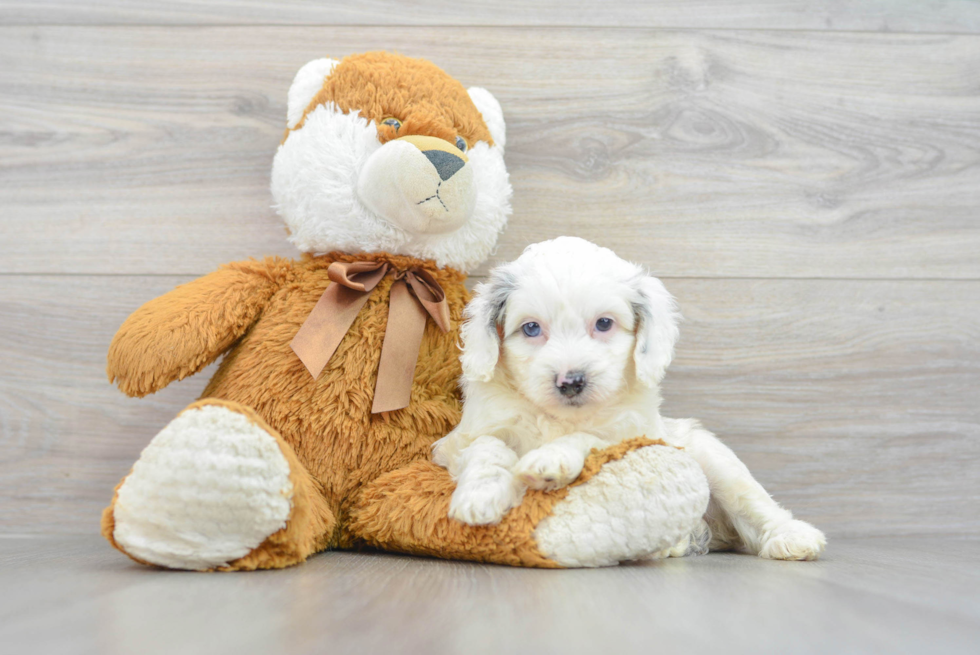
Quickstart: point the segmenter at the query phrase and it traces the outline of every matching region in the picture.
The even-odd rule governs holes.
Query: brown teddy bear
[[[454,428],[460,416],[458,329],[468,295],[464,275],[488,257],[508,217],[511,191],[503,157],[505,127],[499,104],[485,89],[464,87],[433,64],[388,53],[367,53],[336,60],[318,59],[301,68],[289,90],[287,131],[273,163],[272,192],[292,241],[305,255],[297,261],[274,258],[229,264],[144,305],[126,320],[113,340],[108,357],[108,375],[126,394],[142,398],[226,355],[203,395],[156,435],[118,487],[102,519],[102,533],[117,548],[139,562],[180,569],[239,570],[290,566],[323,549],[369,547],[419,554],[541,567],[594,566],[700,547],[688,537],[700,527],[709,492],[702,472],[684,452],[640,438],[592,455],[581,477],[571,486],[551,492],[533,491],[497,525],[472,527],[447,518],[454,483],[447,472],[429,461],[431,444]]]

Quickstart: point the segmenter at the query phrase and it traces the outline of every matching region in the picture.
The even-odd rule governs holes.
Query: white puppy
[[[775,503],[735,454],[695,421],[661,418],[659,384],[672,358],[678,331],[674,300],[661,283],[638,266],[618,258],[613,252],[578,238],[565,237],[529,246],[517,260],[492,270],[489,281],[477,287],[462,328],[464,408],[459,426],[434,445],[433,461],[447,468],[458,483],[450,504],[450,517],[472,525],[495,523],[520,502],[527,488],[554,489],[575,481],[590,450],[642,435],[684,448],[702,466],[711,488],[711,501],[705,518],[712,531],[711,549],[737,548],[773,559],[816,559],[825,547],[825,535]]]

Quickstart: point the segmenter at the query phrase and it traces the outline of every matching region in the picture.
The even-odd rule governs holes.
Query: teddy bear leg
[[[706,477],[693,459],[675,448],[640,437],[591,454],[581,475],[572,485],[552,491],[528,491],[521,505],[511,510],[497,525],[470,526],[447,517],[454,484],[447,471],[430,462],[417,462],[379,478],[363,490],[351,514],[351,528],[366,544],[383,549],[439,557],[548,568],[605,566],[658,555],[677,547],[705,542],[702,517],[707,506],[709,494]]]
[[[536,527],[534,537],[545,555],[567,567],[591,567],[612,565],[625,561],[707,553],[710,531],[703,517],[709,501],[709,489],[706,477],[697,462],[683,451],[659,442],[637,448],[648,439],[637,439],[620,444],[593,456],[593,474],[568,488],[568,493]],[[609,459],[598,466],[602,456],[609,457],[613,453],[619,453],[619,457]]]
[[[317,485],[288,444],[252,410],[238,403],[206,398],[187,407],[150,442],[128,476],[117,485],[111,505],[103,512],[102,533],[114,546],[138,562],[179,569],[204,570],[244,570],[291,566],[328,545],[337,524]]]

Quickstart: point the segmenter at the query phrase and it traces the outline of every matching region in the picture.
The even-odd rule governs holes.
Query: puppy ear
[[[307,63],[296,74],[288,92],[287,111],[287,127],[292,130],[299,122],[309,104],[317,93],[322,89],[325,79],[339,62],[333,59],[321,58]]]
[[[474,104],[480,112],[490,132],[495,145],[503,149],[506,142],[506,133],[505,124],[501,107],[499,103],[493,95],[485,89],[480,87],[470,87],[467,92]]]
[[[501,331],[508,299],[510,295],[516,287],[516,277],[505,267],[499,267],[491,271],[488,282],[477,285],[473,298],[464,310],[465,321],[461,328],[463,347],[461,362],[464,378],[471,381],[489,381],[493,376],[499,357],[501,342]]]
[[[678,322],[679,317],[673,297],[669,294],[660,280],[652,276],[644,275],[639,277],[636,282],[637,297],[633,304],[637,322],[636,327],[636,341],[634,352],[637,379],[645,386],[653,388],[662,380],[673,357],[675,344],[679,335]]]

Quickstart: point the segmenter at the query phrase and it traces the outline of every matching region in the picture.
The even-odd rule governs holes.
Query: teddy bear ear
[[[322,88],[325,79],[339,62],[333,59],[323,58],[308,62],[298,71],[289,89],[287,107],[287,127],[292,130],[300,122],[306,109],[313,98]]]
[[[495,145],[504,148],[506,140],[506,133],[505,124],[501,107],[499,103],[493,95],[485,89],[480,87],[469,87],[468,93],[471,99],[481,114],[489,130]]]

